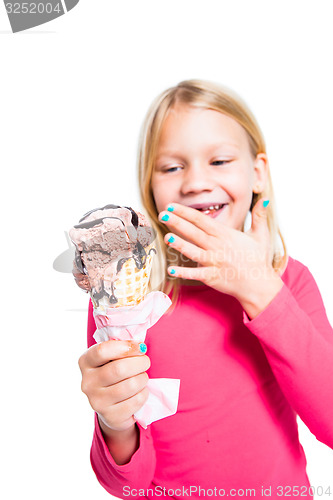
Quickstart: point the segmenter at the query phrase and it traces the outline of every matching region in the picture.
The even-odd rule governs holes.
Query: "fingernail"
[[[170,275],[171,273],[173,276],[176,272],[175,269],[171,268],[170,267],[168,271]]]
[[[141,353],[145,354],[147,351],[147,347],[145,343],[140,343],[139,345],[139,349]]]
[[[167,208],[167,211],[172,212],[174,211],[174,206],[173,205],[169,205]]]
[[[171,235],[168,239],[167,241],[170,243],[173,243],[175,240],[175,238]]]
[[[266,208],[268,206],[269,202],[269,200],[264,200],[263,203],[263,207]]]
[[[168,221],[170,217],[169,216],[168,214],[164,214],[162,218],[160,219],[163,221]]]

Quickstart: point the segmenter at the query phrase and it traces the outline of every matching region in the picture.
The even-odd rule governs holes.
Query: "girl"
[[[88,327],[88,350],[79,360],[83,378],[82,387],[95,411],[95,430],[91,453],[91,461],[98,480],[109,493],[122,498],[140,496],[151,499],[157,496],[181,497],[222,496],[269,496],[273,498],[296,495],[308,498],[312,493],[306,473],[306,459],[298,438],[297,413],[319,440],[333,448],[333,335],[318,288],[309,270],[288,255],[277,222],[273,190],[264,140],[255,119],[245,104],[231,92],[214,84],[200,81],[185,81],[163,93],[152,104],[143,127],[139,152],[139,180],[143,204],[157,231],[164,258],[164,278],[160,288],[172,298],[173,306],[147,333],[148,356],[131,342],[109,341],[95,346],[92,336],[95,326],[90,305]],[[181,381],[178,411],[175,415],[153,423],[146,431],[136,424],[133,415],[146,401],[148,376],[177,378]]]

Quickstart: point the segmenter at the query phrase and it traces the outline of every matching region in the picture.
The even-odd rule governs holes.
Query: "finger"
[[[203,231],[203,243],[207,237],[207,234],[211,236],[219,236],[223,230],[228,231],[227,226],[225,226],[200,211],[184,205],[176,203],[168,204],[167,210],[158,215],[161,222],[165,222],[170,227],[174,219],[176,222],[178,217],[185,221],[186,221],[197,227],[199,229]],[[162,220],[164,216],[169,216],[169,220]]]
[[[135,421],[133,414],[137,412],[144,404],[148,398],[149,392],[147,387],[146,387],[130,398],[124,401],[118,403],[114,405],[110,405],[109,409],[103,413],[108,421],[113,423],[113,427],[120,427],[124,425],[124,422],[131,420]]]
[[[116,384],[121,381],[130,378],[147,371],[150,367],[150,360],[148,356],[136,356],[127,358],[115,360],[111,362],[104,365],[98,369],[98,387],[107,387]]]
[[[213,255],[211,251],[207,250],[204,250],[193,244],[172,233],[167,233],[164,239],[165,243],[169,246],[175,249],[190,259],[198,263],[203,266],[207,266],[211,264]]]
[[[95,368],[103,365],[113,360],[130,356],[144,355],[147,350],[145,343],[139,343],[132,341],[108,340],[91,346],[79,360],[79,365],[81,369],[85,367]]]
[[[176,278],[180,278],[192,280],[197,280],[205,283],[209,277],[210,267],[200,267],[194,268],[190,267],[170,266],[167,270],[169,275]]]
[[[207,241],[210,235],[206,232],[195,225],[193,221],[186,220],[175,214],[170,214],[166,212],[161,212],[158,217],[160,221],[167,225],[169,229],[175,232],[179,236],[184,238],[188,241],[194,244],[203,249],[207,248]]]
[[[255,205],[252,210],[252,216],[251,233],[260,237],[269,237],[268,220],[268,210],[269,200],[259,199]]]
[[[149,379],[147,373],[142,373],[135,376],[119,382],[109,387],[102,390],[99,396],[99,404],[104,408],[108,405],[113,405],[126,400],[137,394],[139,392],[146,386]]]

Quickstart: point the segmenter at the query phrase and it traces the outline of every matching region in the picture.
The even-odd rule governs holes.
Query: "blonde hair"
[[[151,185],[152,174],[154,169],[161,132],[168,113],[177,104],[183,104],[218,111],[236,120],[246,131],[248,138],[251,152],[254,158],[261,153],[266,153],[266,145],[261,131],[255,117],[242,99],[229,89],[214,83],[200,80],[186,80],[165,91],[154,100],[148,111],[141,130],[138,154],[138,171],[141,200],[146,211],[157,234],[158,254],[160,258],[153,268],[151,289],[159,289],[168,294],[172,291],[173,308],[177,302],[180,284],[179,279],[168,276],[167,267],[171,264],[180,265],[180,253],[164,244],[164,237],[169,230],[166,226],[159,221]],[[278,226],[276,208],[271,176],[268,169],[268,179],[264,190],[260,193],[253,193],[250,211],[260,198],[270,199],[267,209],[267,216],[272,254],[272,267],[279,272],[285,265],[287,258],[287,252],[285,243]],[[280,250],[279,237],[283,247],[283,255]]]

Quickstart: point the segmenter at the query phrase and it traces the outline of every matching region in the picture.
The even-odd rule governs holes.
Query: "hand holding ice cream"
[[[115,205],[108,205],[102,208],[93,210],[82,217],[78,224],[71,229],[69,234],[76,248],[74,277],[78,286],[90,292],[94,310],[94,317],[97,328],[93,338],[99,343],[113,339],[118,340],[130,340],[140,343],[144,342],[147,330],[156,323],[171,305],[170,298],[159,290],[147,294],[153,256],[156,252],[153,242],[154,232],[146,217],[129,207],[122,207]],[[82,369],[83,378],[90,377],[92,373],[102,373],[98,368],[103,368],[104,380],[112,385],[118,386],[118,400],[112,403],[119,409],[120,402],[130,398],[126,386],[131,377],[137,377],[139,385],[131,386],[131,397],[137,396],[137,411],[133,405],[126,411],[134,410],[129,416],[144,427],[157,420],[175,413],[177,409],[179,389],[179,379],[148,379],[143,366],[137,367],[137,372],[126,372],[124,377],[116,382],[111,378],[114,359],[105,359],[105,367],[98,365],[87,365],[85,356],[80,366],[94,368],[93,372]],[[92,346],[89,351],[99,353],[107,348]],[[146,393],[145,384],[148,389],[148,398],[145,402],[142,396]],[[117,427],[124,425],[123,416],[121,422],[116,417]],[[105,417],[105,411],[98,412],[92,403],[93,409]],[[96,383],[89,386],[99,388],[100,384]],[[110,400],[103,408],[110,408]],[[111,402],[111,415],[114,409]],[[106,395],[107,390],[100,393]],[[108,422],[114,422],[112,417]]]

